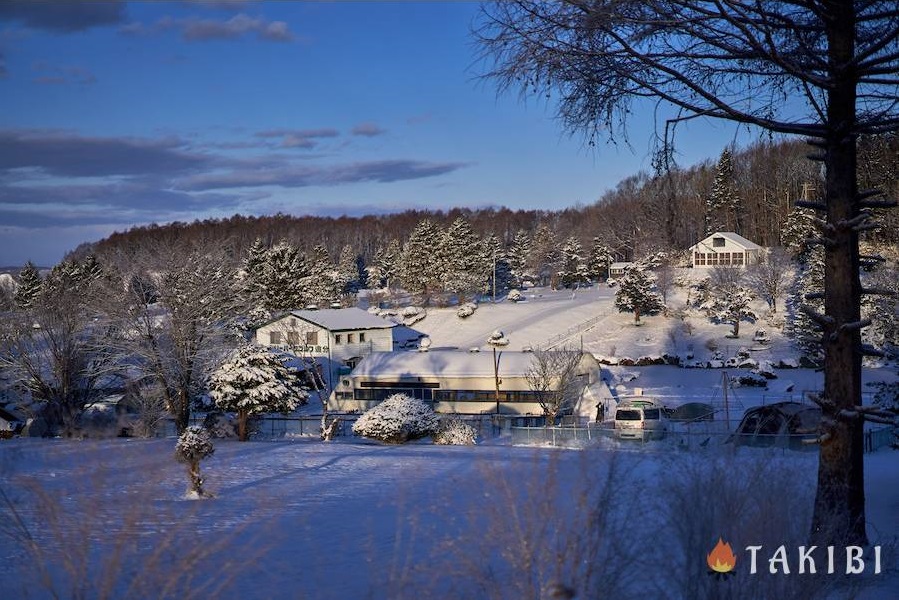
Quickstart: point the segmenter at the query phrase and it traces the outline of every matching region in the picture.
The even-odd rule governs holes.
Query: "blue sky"
[[[135,225],[220,217],[277,213],[357,216],[416,208],[446,209],[454,206],[558,209],[593,202],[621,179],[647,167],[655,115],[650,111],[632,121],[629,143],[586,149],[581,138],[567,136],[553,117],[553,104],[498,95],[491,82],[482,80],[470,29],[480,7],[475,3],[306,3],[197,0],[166,3],[3,2],[0,6],[0,265],[19,265],[28,259],[49,266],[77,245]],[[680,136],[680,164],[688,165],[718,154],[738,133],[734,126],[698,124]]]

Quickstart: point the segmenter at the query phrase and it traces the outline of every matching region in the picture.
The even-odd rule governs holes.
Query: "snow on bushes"
[[[407,306],[401,311],[402,321],[402,325],[409,327],[422,320],[428,315],[423,308],[415,306]]]
[[[520,290],[516,289],[513,289],[508,292],[507,299],[513,302],[518,302],[524,300],[524,298]]]
[[[205,428],[198,426],[190,426],[180,435],[175,450],[175,459],[187,465],[190,484],[189,496],[196,498],[210,497],[211,495],[203,489],[203,480],[200,474],[200,461],[213,455],[214,449],[209,433]]]
[[[441,418],[437,430],[432,437],[435,444],[442,445],[475,445],[478,432],[470,425],[456,418]]]
[[[472,302],[468,302],[461,305],[457,310],[457,315],[460,319],[464,319],[474,314],[477,308],[476,304]]]
[[[404,394],[395,394],[363,414],[353,425],[353,430],[355,434],[389,443],[397,444],[431,435],[438,429],[439,419],[430,407],[420,400],[412,398]]]
[[[496,330],[491,333],[490,337],[486,341],[487,343],[496,346],[505,346],[510,343],[508,338],[504,334],[501,330]]]

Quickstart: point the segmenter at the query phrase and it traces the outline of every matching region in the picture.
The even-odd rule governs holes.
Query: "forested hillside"
[[[780,245],[780,232],[805,187],[813,194],[821,187],[819,165],[805,157],[810,148],[801,141],[761,142],[742,150],[724,149],[720,157],[688,168],[673,168],[656,175],[641,173],[623,180],[591,205],[545,210],[478,209],[435,207],[433,211],[410,211],[389,215],[331,218],[282,215],[252,217],[237,215],[227,219],[137,227],[93,244],[81,246],[68,257],[78,260],[92,253],[102,260],[105,255],[133,255],[160,250],[187,252],[210,248],[223,249],[238,263],[257,238],[268,248],[284,240],[306,253],[320,245],[335,262],[347,245],[366,266],[394,239],[402,246],[415,228],[425,219],[442,229],[462,217],[480,238],[493,234],[503,248],[511,248],[517,234],[523,231],[533,236],[541,225],[547,227],[560,242],[572,236],[586,246],[596,237],[610,249],[615,259],[630,260],[661,250],[684,250],[714,229],[732,230],[764,246]],[[860,183],[861,188],[880,187],[891,197],[899,196],[899,143],[894,136],[861,140]],[[899,236],[899,215],[886,213],[883,229],[868,236],[871,241],[895,242]]]

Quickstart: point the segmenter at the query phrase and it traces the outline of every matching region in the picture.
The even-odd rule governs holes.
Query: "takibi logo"
[[[763,570],[773,575],[789,575],[793,572],[802,575],[810,573],[858,575],[864,573],[867,565],[873,562],[873,573],[878,576],[882,571],[881,546],[873,546],[866,562],[865,549],[859,546],[847,546],[843,548],[827,546],[820,549],[816,546],[801,546],[797,548],[795,561],[791,563],[787,548],[784,544],[776,548],[766,560],[763,545],[747,545],[744,550],[748,553],[749,575],[755,575]],[[735,575],[737,560],[731,545],[719,537],[718,542],[706,558],[710,574],[720,580]],[[767,560],[768,568],[758,569],[758,563]],[[761,554],[762,561],[758,560]]]
[[[733,552],[731,545],[725,542],[719,537],[718,543],[707,556],[707,563],[710,569],[709,573],[715,575],[719,578],[733,574],[732,572],[736,565],[736,557]]]

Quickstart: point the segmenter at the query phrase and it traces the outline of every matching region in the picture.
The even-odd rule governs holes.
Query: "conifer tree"
[[[43,282],[39,272],[34,264],[28,260],[19,274],[19,278],[18,287],[15,293],[14,298],[15,305],[20,309],[26,309],[31,308],[41,292]]]
[[[338,288],[335,278],[336,269],[326,249],[321,245],[316,245],[307,259],[308,267],[307,271],[308,275],[301,280],[302,285],[307,302],[311,304],[326,305],[333,301],[338,295]]]
[[[510,273],[512,277],[512,284],[515,286],[521,286],[523,280],[527,277],[529,260],[532,248],[532,241],[530,236],[526,230],[518,230],[513,239],[509,254]]]
[[[386,246],[381,246],[377,251],[371,263],[367,268],[369,285],[379,287],[390,287],[393,280],[395,279],[401,255],[401,249],[398,240],[394,238],[390,240]]]
[[[565,241],[561,249],[561,255],[559,277],[559,281],[562,287],[568,288],[575,287],[582,283],[587,283],[589,279],[586,262],[584,258],[582,246],[579,240],[573,236],[569,236]]]
[[[740,234],[742,228],[740,223],[741,203],[735,184],[733,158],[731,150],[725,147],[717,164],[712,190],[707,199],[706,214],[705,219],[707,236],[718,231],[732,231]]]
[[[285,365],[283,357],[275,354],[263,347],[250,344],[234,351],[209,378],[209,393],[218,408],[224,411],[236,412],[238,416],[238,437],[240,441],[246,441],[248,437],[247,421],[251,415],[276,412],[287,413],[306,402],[309,394],[300,387],[298,375]]]
[[[483,290],[487,279],[487,262],[481,241],[464,218],[458,217],[443,233],[437,254],[439,262],[440,278],[444,292],[458,294],[461,302],[478,291]]]
[[[800,206],[795,206],[789,213],[781,229],[781,244],[789,250],[801,261],[805,261],[806,256],[814,245],[813,241],[818,235],[814,222],[814,211]]]
[[[282,240],[267,251],[263,255],[261,264],[256,267],[260,275],[255,276],[254,288],[263,305],[266,310],[273,312],[295,309],[305,304],[307,295],[301,284],[303,276],[308,271],[303,257],[299,250],[287,241]]]
[[[352,294],[357,292],[361,286],[361,278],[357,254],[351,245],[345,245],[342,249],[339,258],[336,271],[335,284],[340,294]]]
[[[751,290],[742,283],[743,277],[743,269],[739,267],[717,267],[711,273],[708,299],[700,306],[712,319],[718,322],[730,324],[733,328],[732,337],[738,339],[741,320],[754,322],[757,316],[749,307],[753,297]]]
[[[641,315],[650,315],[661,311],[664,307],[660,296],[654,289],[654,277],[652,273],[639,266],[632,266],[627,269],[621,278],[616,292],[615,303],[620,312],[634,312],[634,323],[639,325]]]
[[[589,277],[596,281],[601,281],[607,279],[609,268],[613,261],[611,249],[598,237],[593,237],[589,255],[587,262],[587,269]]]
[[[494,233],[490,233],[481,243],[484,250],[484,268],[487,274],[487,284],[485,288],[488,293],[497,294],[501,291],[510,289],[514,286],[509,253],[500,240]]]
[[[531,251],[529,255],[529,267],[537,278],[540,285],[556,285],[555,277],[559,267],[560,253],[555,234],[547,224],[541,224],[535,232]]]
[[[440,231],[432,221],[425,219],[418,223],[411,233],[403,248],[398,267],[398,272],[404,289],[415,294],[423,294],[434,288],[438,280],[438,267],[436,259],[436,250],[439,243]]]

